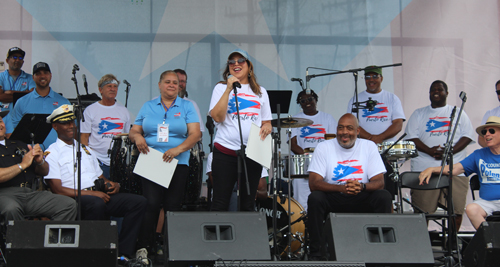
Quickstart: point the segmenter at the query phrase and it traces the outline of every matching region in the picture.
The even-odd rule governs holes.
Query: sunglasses
[[[487,132],[489,132],[491,134],[495,134],[495,129],[491,128],[487,129],[489,130],[484,129],[482,130],[481,131],[482,136],[486,135]]]
[[[496,91],[497,95],[500,95],[500,90],[498,90]]]
[[[15,60],[20,59],[18,60],[22,60],[25,58],[22,56],[11,56],[11,58]]]
[[[241,66],[241,64],[246,63],[246,59],[244,58],[240,58],[236,61],[237,60],[229,60],[227,61],[228,65],[235,65],[237,61]]]
[[[382,76],[378,74],[373,74],[375,75],[366,75],[364,76],[366,80],[367,79],[372,79],[370,78],[376,79]]]
[[[305,104],[307,102],[312,102],[314,98],[312,97],[307,97],[309,98],[301,99],[298,101],[302,104]]]

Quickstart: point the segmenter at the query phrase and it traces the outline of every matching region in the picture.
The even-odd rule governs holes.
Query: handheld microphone
[[[464,102],[468,101],[467,100],[467,97],[465,92],[464,91],[460,91],[462,92],[459,94],[460,99]]]
[[[123,80],[123,83],[127,85],[128,86],[130,86],[130,84],[127,80]]]
[[[241,88],[241,84],[237,81],[238,82],[234,82],[233,84],[233,88]],[[232,77],[233,77],[233,75],[229,75],[228,78],[228,79]]]
[[[86,91],[86,92],[88,96],[88,85],[87,81],[86,76],[85,74],[82,74],[82,78],[84,82],[84,87]]]

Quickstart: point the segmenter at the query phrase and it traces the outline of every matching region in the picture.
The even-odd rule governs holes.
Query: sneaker
[[[143,264],[149,265],[148,253],[146,249],[147,248],[142,248],[138,250],[137,250],[136,254],[136,258],[138,261],[142,261]]]

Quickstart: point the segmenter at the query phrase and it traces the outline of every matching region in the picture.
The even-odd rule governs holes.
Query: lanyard
[[[15,79],[14,84],[12,84],[11,80],[12,79],[13,80],[12,76],[9,75],[9,78],[12,78],[10,79],[8,79],[8,80],[11,88],[9,89],[13,91],[15,90],[14,87],[17,82],[19,79],[21,75],[21,73],[18,77],[17,75],[16,81]]]
[[[167,113],[169,109],[169,107],[166,107],[165,103],[164,105],[162,98],[161,100],[161,96],[160,95],[160,99],[163,106],[166,111],[164,117],[163,124],[165,124],[165,121],[167,117]],[[174,105],[177,98],[175,99],[173,99],[175,100],[171,103],[170,108]]]

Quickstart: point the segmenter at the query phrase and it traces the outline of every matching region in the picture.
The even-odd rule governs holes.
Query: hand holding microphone
[[[229,74],[228,79],[227,83],[229,84],[232,84],[232,88],[234,89],[237,88],[241,88],[241,85],[238,79],[232,75],[230,75]]]

